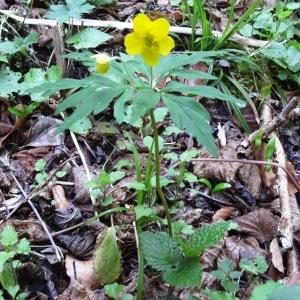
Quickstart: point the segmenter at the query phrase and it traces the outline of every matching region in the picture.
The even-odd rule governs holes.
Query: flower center
[[[145,45],[150,48],[157,46],[157,42],[154,39],[152,35],[148,33],[148,34],[145,35],[144,40]]]

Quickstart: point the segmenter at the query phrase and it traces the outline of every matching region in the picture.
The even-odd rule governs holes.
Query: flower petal
[[[130,33],[125,36],[125,41],[124,43],[126,48],[126,52],[130,55],[136,55],[141,53],[142,49],[142,45],[141,40],[140,41],[138,34],[137,36],[135,32],[131,33]]]
[[[160,54],[164,56],[167,56],[170,52],[175,46],[175,44],[173,38],[169,36],[167,36],[165,37],[159,41],[159,44]]]
[[[151,34],[158,40],[167,36],[170,28],[170,25],[168,21],[164,18],[159,18],[152,22],[151,27]]]
[[[138,14],[133,20],[133,26],[134,32],[138,35],[142,36],[150,30],[152,23],[152,22],[147,15],[143,14]]]
[[[158,64],[160,55],[159,50],[159,48],[154,49],[144,48],[141,54],[144,59],[146,64],[149,66],[154,66]]]

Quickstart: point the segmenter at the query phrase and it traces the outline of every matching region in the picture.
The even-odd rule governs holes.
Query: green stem
[[[168,231],[170,236],[172,236],[172,227],[170,214],[167,202],[161,187],[160,182],[160,157],[159,148],[158,131],[156,125],[156,123],[153,108],[150,112],[151,125],[153,130],[154,141],[155,157],[155,167],[156,185],[156,189],[164,207],[166,217],[168,226]]]
[[[137,223],[136,230],[136,242],[137,246],[138,262],[138,280],[136,296],[136,300],[142,300],[143,289],[144,281],[144,257],[140,243],[140,236],[142,231],[142,227]]]

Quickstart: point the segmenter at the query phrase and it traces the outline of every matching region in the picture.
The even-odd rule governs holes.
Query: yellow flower
[[[150,66],[154,66],[158,64],[160,55],[167,56],[170,52],[175,46],[174,40],[168,35],[169,30],[170,26],[169,22],[165,18],[160,18],[152,21],[144,14],[139,14],[133,19],[133,24],[134,32],[127,34],[125,38],[125,42],[126,52],[131,55],[141,55],[144,59],[146,64]]]
[[[110,57],[108,55],[101,53],[95,55],[93,55],[92,58],[95,59],[96,63],[96,70],[98,73],[103,75],[104,74],[109,70],[110,66]]]

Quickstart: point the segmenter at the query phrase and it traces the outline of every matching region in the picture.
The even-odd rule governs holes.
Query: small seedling
[[[217,193],[223,190],[227,189],[231,187],[231,184],[224,182],[219,183],[214,186],[212,184],[209,180],[205,178],[201,178],[200,180],[199,178],[199,182],[207,187],[209,191],[209,194],[212,194]]]

